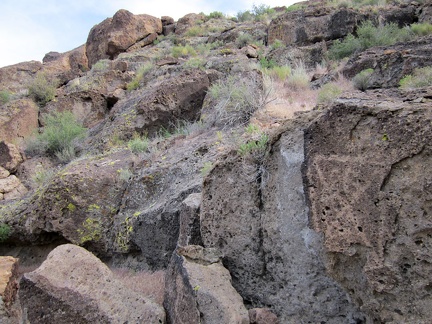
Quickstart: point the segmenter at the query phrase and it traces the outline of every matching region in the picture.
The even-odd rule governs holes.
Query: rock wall
[[[394,92],[388,97],[389,92],[377,92],[340,101],[314,122],[305,134],[306,151],[305,176],[310,207],[310,221],[313,229],[324,235],[324,245],[327,257],[326,269],[346,289],[372,322],[413,323],[426,323],[425,319],[430,318],[432,297],[430,292],[431,260],[432,198],[431,183],[431,119],[430,102],[408,101]]]
[[[271,307],[278,315],[282,323],[314,322],[341,323],[341,318],[346,323],[361,321],[363,316],[340,286],[325,273],[324,256],[322,249],[322,237],[308,227],[308,207],[306,202],[301,171],[303,161],[303,130],[308,124],[312,115],[291,123],[286,130],[273,144],[264,162],[259,164],[233,157],[229,157],[216,166],[204,183],[201,211],[201,231],[205,247],[216,247],[222,251],[224,265],[229,269],[233,279],[233,284],[242,296],[249,307]]]

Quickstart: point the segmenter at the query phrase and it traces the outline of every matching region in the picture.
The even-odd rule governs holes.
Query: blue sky
[[[287,6],[299,1],[287,0],[272,0],[254,1],[242,0],[238,1],[226,0],[218,1],[186,0],[182,1],[168,0],[161,1],[139,0],[76,0],[72,1],[62,0],[0,0],[0,38],[2,46],[0,52],[0,67],[31,60],[41,61],[44,55],[50,51],[65,52],[75,48],[85,43],[90,29],[108,17],[112,17],[117,10],[126,9],[135,14],[148,14],[158,17],[165,15],[172,17],[176,20],[189,13],[220,11],[234,16],[238,12],[252,9],[253,4],[265,4],[272,7],[279,6]]]

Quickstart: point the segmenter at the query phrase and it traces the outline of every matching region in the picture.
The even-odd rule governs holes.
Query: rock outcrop
[[[241,297],[230,284],[231,277],[220,261],[220,253],[215,249],[205,249],[200,246],[190,245],[184,248],[180,248],[174,253],[167,271],[164,305],[167,311],[167,317],[170,323],[182,323],[186,324],[193,323],[205,323],[222,324],[226,323],[241,324],[246,324],[250,323],[248,313],[244,305]]]
[[[135,292],[128,289],[117,281],[109,269],[96,257],[84,249],[67,243],[58,247],[49,254],[47,259],[39,268],[32,272],[24,274],[20,282],[19,295],[23,312],[27,315],[27,320],[31,323],[87,323],[91,322],[98,323],[165,323],[165,312],[161,306]]]
[[[115,59],[119,54],[128,50],[128,48],[152,34],[162,34],[162,23],[160,19],[144,14],[138,15],[134,15],[130,12],[126,10],[119,10],[112,18],[108,18],[99,24],[93,27],[90,32],[86,44],[86,51],[89,67],[93,66],[98,61],[102,59]]]
[[[18,259],[8,256],[2,256],[0,259],[0,297],[3,303],[7,308],[11,306],[15,299],[17,294],[18,286]]]
[[[303,161],[303,130],[313,118],[313,113],[289,124],[286,130],[272,146],[267,159],[258,164],[235,156],[227,156],[225,160],[216,165],[204,182],[201,210],[201,233],[205,247],[214,247],[220,249],[224,255],[223,262],[233,277],[233,285],[250,307],[270,307],[278,315],[282,323],[308,321],[313,322],[340,323],[342,317],[346,322],[363,320],[363,316],[337,282],[325,273],[321,237],[308,227],[308,207],[306,202],[301,171]]]
[[[32,100],[25,98],[9,102],[2,107],[0,111],[0,137],[4,142],[20,144],[35,133],[38,127],[38,106]]]
[[[423,323],[432,316],[430,307],[432,296],[430,292],[431,260],[431,188],[432,180],[430,171],[431,159],[431,134],[432,117],[429,98],[423,103],[418,100],[409,101],[397,91],[380,91],[363,94],[356,93],[346,99],[339,101],[308,128],[305,135],[306,151],[305,176],[309,202],[311,207],[310,218],[312,228],[324,235],[324,245],[327,257],[326,267],[328,272],[349,292],[353,299],[368,316],[370,322],[413,323]],[[419,90],[417,97],[422,97],[423,93]]]
[[[382,88],[397,87],[401,79],[405,76],[412,73],[414,69],[432,65],[432,47],[431,45],[432,37],[428,36],[420,39],[405,43],[386,47],[374,47],[351,57],[344,68],[342,72],[347,78],[351,78],[365,69],[374,69],[370,77],[368,84],[368,88]]]

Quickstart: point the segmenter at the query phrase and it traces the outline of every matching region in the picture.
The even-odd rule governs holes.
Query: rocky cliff
[[[250,323],[429,323],[431,316],[431,207],[431,103],[431,3],[404,2],[385,5],[313,2],[302,2],[291,7],[245,12],[234,20],[219,13],[187,15],[176,22],[171,17],[158,18],[122,10],[92,28],[85,45],[66,53],[49,52],[42,62],[25,62],[0,69],[0,254],[21,259],[12,266],[0,260],[2,278],[7,278],[0,305],[0,322],[13,323]],[[351,46],[346,59],[337,57]]]

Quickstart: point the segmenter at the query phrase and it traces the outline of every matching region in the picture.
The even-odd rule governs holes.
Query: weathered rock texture
[[[187,71],[180,74],[155,83],[148,87],[139,89],[123,99],[119,100],[112,110],[110,111],[109,118],[103,126],[101,131],[95,138],[106,146],[112,136],[117,134],[121,139],[126,140],[131,139],[135,133],[153,136],[163,128],[170,129],[179,121],[195,121],[199,119],[201,107],[208,88],[210,84],[209,78],[205,72],[197,70],[193,71]]]
[[[18,259],[8,256],[0,256],[0,296],[5,306],[8,307],[14,302],[17,293],[18,287],[17,281],[18,279]]]
[[[22,308],[30,323],[100,323],[165,323],[165,313],[161,306],[135,292],[128,289],[115,279],[110,270],[96,257],[84,249],[67,243],[58,247],[50,253],[46,261],[35,271],[24,274],[20,282],[20,289],[19,294]]]
[[[237,157],[228,156],[225,160],[217,164],[204,183],[201,210],[201,232],[205,247],[215,247],[221,250],[224,256],[223,263],[233,276],[233,285],[242,296],[249,307],[271,307],[279,317],[282,323],[312,322],[341,323],[341,318],[346,323],[363,319],[362,315],[358,313],[346,294],[335,281],[326,275],[324,268],[321,237],[308,227],[308,208],[305,200],[301,168],[303,161],[303,129],[310,122],[306,117],[291,124],[273,145],[268,157],[262,165]]]
[[[0,143],[0,166],[9,171],[10,172],[15,172],[18,166],[23,160],[22,156],[19,151],[17,147],[13,144],[2,141]]]
[[[139,41],[144,39],[151,34],[155,33],[160,34],[162,31],[162,23],[160,19],[144,14],[138,15],[134,15],[130,12],[122,9],[117,12],[112,18],[108,18],[92,28],[89,34],[86,45],[86,50],[88,61],[90,67],[96,63],[99,59],[113,59]]]
[[[180,223],[179,231],[179,235],[177,244],[180,246],[193,245],[203,245],[200,230],[200,213],[201,193],[195,193],[190,195],[182,202],[181,206],[179,219]]]
[[[432,141],[430,99],[421,104],[418,100],[404,102],[404,97],[398,97],[397,90],[392,93],[379,91],[363,95],[355,94],[353,98],[338,101],[330,110],[314,122],[305,134],[306,150],[305,176],[307,180],[308,196],[311,207],[310,221],[313,228],[324,235],[324,244],[327,256],[327,270],[346,289],[372,322],[411,323],[427,323],[432,315],[431,306],[432,244],[431,238],[432,226],[432,182],[431,171]]]
[[[363,70],[370,69],[374,69],[369,81],[369,88],[382,88],[395,87],[399,85],[399,81],[405,76],[412,73],[414,69],[432,65],[432,37],[428,36],[423,38],[402,44],[397,44],[393,46],[385,47],[376,47],[369,49],[354,56],[349,60],[343,70],[343,74],[348,78],[352,78]]]
[[[18,100],[12,101],[2,107],[0,111],[0,138],[5,142],[21,144],[23,140],[29,137],[37,130],[38,124],[38,107],[31,99],[20,99]]]
[[[169,267],[167,271],[164,305],[167,311],[167,316],[170,323],[187,324],[191,323],[222,324],[228,323],[239,324],[249,324],[249,316],[241,297],[231,285],[231,277],[228,271],[223,266],[220,261],[220,253],[215,249],[204,249],[203,247],[191,245],[183,248],[180,248],[174,253]]]
[[[91,157],[75,161],[56,173],[52,180],[43,186],[24,204],[11,205],[9,212],[5,212],[5,218],[12,226],[16,226],[16,239],[24,242],[29,241],[38,242],[46,234],[51,234],[56,238],[60,237],[79,245],[83,245],[102,255],[106,254],[113,242],[112,234],[112,217],[118,212],[128,179],[121,179],[121,173],[132,167],[133,163],[133,156],[127,149],[97,157]]]

